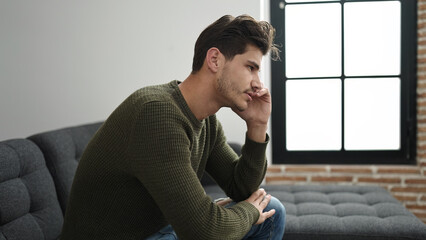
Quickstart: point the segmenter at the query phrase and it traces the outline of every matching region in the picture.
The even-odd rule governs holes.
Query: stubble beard
[[[227,107],[229,107],[238,109],[240,111],[244,111],[246,108],[246,106],[242,106],[238,104],[237,99],[238,96],[240,91],[233,85],[227,75],[227,69],[225,68],[223,73],[219,77],[217,81],[218,83],[218,91],[228,102],[230,106]]]

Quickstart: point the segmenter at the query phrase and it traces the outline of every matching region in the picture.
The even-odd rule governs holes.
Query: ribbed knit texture
[[[244,201],[258,188],[265,174],[266,168],[265,150],[267,143],[256,143],[246,138],[240,159],[227,144],[220,124],[214,115],[200,121],[193,115],[180,92],[177,81],[173,81],[168,84],[143,88],[132,94],[115,110],[98,131],[88,145],[80,161],[74,180],[67,208],[61,239],[65,240],[128,239],[143,239],[156,232],[167,224],[171,224],[180,239],[241,239],[258,219],[259,213],[255,207]],[[213,203],[210,197],[206,195],[200,181],[204,171],[208,172],[233,200],[242,201],[231,208],[226,209]]]

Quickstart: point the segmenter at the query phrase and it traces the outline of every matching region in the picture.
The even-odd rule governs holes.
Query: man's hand
[[[223,198],[221,199],[215,200],[215,203],[220,206],[224,206],[223,207],[232,202],[233,200],[230,198]]]
[[[248,107],[244,111],[240,111],[237,109],[233,109],[234,112],[242,118],[246,122],[247,126],[247,134],[250,139],[257,142],[264,142],[266,134],[268,121],[271,113],[271,97],[270,93],[268,89],[263,87],[263,83],[260,89],[255,92],[251,93],[250,96],[253,100],[248,103]]]
[[[266,219],[274,215],[275,214],[275,210],[273,209],[267,212],[262,211],[266,208],[270,201],[271,197],[271,195],[267,195],[264,189],[259,189],[256,191],[246,200],[245,201],[250,203],[256,207],[259,211],[260,215],[258,221],[254,224],[257,225],[263,223]]]
[[[241,118],[247,122],[253,122],[258,123],[267,124],[269,117],[271,113],[271,96],[268,88],[264,88],[262,83],[261,88],[249,94],[252,99],[248,104],[248,108],[243,111],[239,111],[237,108],[232,110],[237,113]]]

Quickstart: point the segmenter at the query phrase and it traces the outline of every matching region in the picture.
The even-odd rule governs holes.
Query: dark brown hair
[[[279,60],[279,50],[273,43],[275,35],[275,29],[267,21],[258,21],[247,15],[243,15],[236,17],[225,15],[217,20],[206,28],[200,35],[197,40],[195,45],[193,62],[192,73],[198,72],[201,68],[204,62],[208,50],[213,47],[218,48],[227,60],[232,60],[235,55],[239,54],[243,54],[246,50],[248,44],[251,44],[259,48],[263,55],[265,55],[270,51],[273,60]]]

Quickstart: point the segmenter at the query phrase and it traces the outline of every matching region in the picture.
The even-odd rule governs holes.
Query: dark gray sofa
[[[67,200],[77,165],[85,146],[102,123],[94,123],[37,134],[25,139],[16,139],[0,142],[0,240],[21,240],[58,239],[63,222],[63,214],[66,208]],[[273,186],[263,186],[268,192],[282,201],[287,210],[287,219],[285,235],[283,239],[289,240],[302,239],[380,239],[426,239],[426,226],[405,208],[383,188],[378,187],[344,186],[290,186],[277,185]],[[206,174],[201,180],[207,192],[213,199],[224,196],[223,192]],[[239,153],[239,146],[232,145],[235,150]]]

